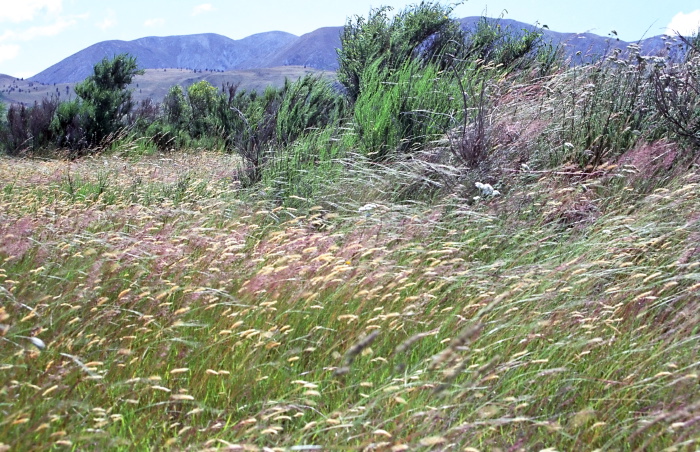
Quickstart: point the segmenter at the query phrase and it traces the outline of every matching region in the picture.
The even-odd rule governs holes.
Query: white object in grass
[[[475,185],[480,191],[483,196],[496,196],[501,195],[499,191],[494,189],[490,184],[484,184],[476,181]]]

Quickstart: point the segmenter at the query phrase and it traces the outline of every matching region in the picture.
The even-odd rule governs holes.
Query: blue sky
[[[323,26],[341,26],[353,15],[366,15],[370,8],[385,5],[400,9],[416,2],[396,0],[184,0],[156,1],[136,0],[0,0],[0,73],[21,77],[29,77],[92,44],[109,39],[131,40],[146,36],[161,36],[213,32],[237,39],[261,32],[279,30],[301,35]],[[529,23],[547,24],[553,31],[572,32],[591,32],[605,36],[615,29],[622,40],[631,41],[668,32],[667,27],[689,34],[700,26],[700,3],[696,0],[558,0],[470,0],[456,7],[454,17],[487,15],[493,17],[501,16]]]

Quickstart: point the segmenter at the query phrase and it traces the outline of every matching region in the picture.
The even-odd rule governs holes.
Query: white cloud
[[[73,16],[71,17],[60,17],[52,24],[44,26],[34,26],[20,32],[11,31],[7,31],[0,36],[0,42],[7,41],[30,41],[38,38],[55,36],[67,29],[77,24],[79,19],[85,18],[87,16]]]
[[[674,16],[669,24],[668,23],[666,34],[673,35],[679,33],[684,36],[691,36],[697,34],[700,27],[700,10],[696,10],[689,13],[680,12]]]
[[[0,45],[0,62],[11,60],[18,56],[20,50],[20,46],[16,45],[11,45]]]
[[[144,22],[144,26],[149,27],[160,27],[164,25],[165,23],[165,19],[161,18],[151,18],[153,19],[149,19]]]
[[[106,17],[100,22],[95,25],[99,28],[104,31],[108,29],[113,28],[117,23],[117,19],[115,11],[110,9],[107,13]]]
[[[77,18],[64,18],[62,17],[52,24],[45,26],[32,27],[22,33],[22,40],[31,40],[40,37],[56,36],[65,30],[77,24]]]
[[[208,3],[204,3],[196,6],[193,8],[192,15],[194,16],[208,12],[212,12],[216,10],[216,9],[212,4]]]
[[[60,12],[62,8],[62,0],[24,0],[20,1],[4,1],[0,9],[0,22],[8,21],[16,23],[33,20],[40,11],[45,10],[52,14],[56,14]]]

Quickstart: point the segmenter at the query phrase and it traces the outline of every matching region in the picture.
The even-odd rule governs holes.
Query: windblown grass
[[[112,156],[71,162],[0,160],[0,231],[0,335],[0,442],[14,450],[77,449],[144,449],[321,450],[684,450],[697,448],[700,437],[699,367],[700,227],[697,168],[651,185],[630,166],[606,164],[589,173],[561,170],[514,173],[504,197],[472,200],[473,193],[447,197],[436,203],[396,203],[388,186],[403,177],[396,167],[348,167],[348,181],[327,187],[316,199],[291,198],[281,205],[254,191],[242,196],[235,181],[235,158],[203,153],[131,161]],[[370,187],[363,195],[343,196],[352,185]],[[28,338],[40,338],[46,348],[38,348]]]
[[[700,177],[696,149],[659,129],[646,135],[641,118],[617,114],[635,106],[622,96],[641,82],[626,64],[618,74],[574,69],[545,78],[491,81],[488,103],[476,113],[479,127],[466,121],[459,132],[434,141],[420,152],[379,163],[353,149],[352,128],[317,130],[274,156],[259,185],[241,188],[239,158],[208,152],[148,155],[135,143],[117,143],[111,154],[71,162],[0,159],[0,450],[90,449],[283,450],[692,450],[700,447],[700,310]],[[478,163],[459,166],[459,138],[483,137]],[[608,80],[591,85],[592,76]]]

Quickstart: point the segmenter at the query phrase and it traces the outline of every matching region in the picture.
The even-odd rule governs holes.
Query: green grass
[[[700,300],[700,177],[696,149],[670,139],[632,141],[626,128],[592,160],[580,159],[585,143],[617,119],[602,87],[583,103],[568,102],[579,88],[568,71],[547,78],[491,80],[483,122],[484,153],[473,167],[456,164],[470,125],[429,143],[423,149],[379,163],[361,153],[353,127],[312,131],[274,155],[259,184],[242,188],[240,157],[207,151],[158,153],[142,141],[123,140],[101,155],[69,161],[0,158],[0,449],[145,450],[159,449],[308,450],[691,450],[699,448]],[[493,184],[501,196],[479,194],[474,182]],[[569,135],[572,123],[586,126],[592,134]]]
[[[219,448],[233,444],[248,448],[310,446],[344,449],[430,450],[461,449],[653,450],[698,447],[698,274],[698,173],[686,172],[649,192],[635,189],[634,184],[605,185],[607,177],[625,175],[616,168],[588,184],[611,187],[606,196],[588,194],[597,205],[597,218],[578,228],[566,224],[573,194],[555,173],[534,184],[514,181],[509,195],[468,206],[463,198],[447,198],[440,203],[379,204],[367,214],[354,201],[333,210],[307,202],[285,207],[231,190],[235,158],[207,153],[127,161],[117,156],[72,162],[1,160],[3,180],[13,180],[0,197],[3,219],[0,276],[3,330],[0,441],[18,451],[62,447],[81,449]],[[535,190],[543,195],[526,205],[518,200]],[[40,352],[25,337],[40,337],[47,346]],[[623,205],[614,201],[618,193],[629,198]]]

